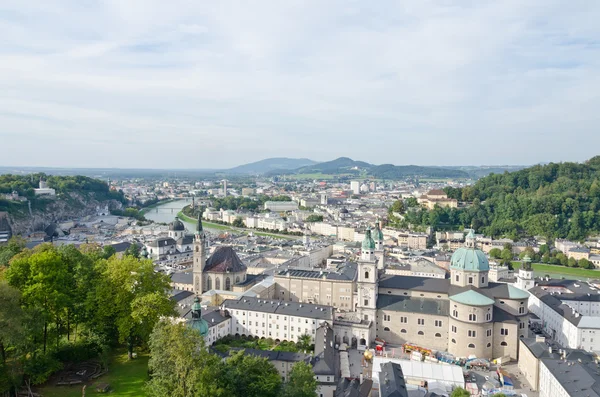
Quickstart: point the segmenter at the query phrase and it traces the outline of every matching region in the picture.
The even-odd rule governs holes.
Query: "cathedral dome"
[[[382,232],[380,228],[378,223],[377,222],[376,226],[373,238],[374,238],[375,241],[383,241],[384,239],[383,233]]]
[[[489,271],[489,262],[484,252],[475,248],[462,247],[455,251],[451,258],[450,268],[458,270],[480,272]]]
[[[192,307],[192,319],[188,321],[188,326],[193,329],[199,332],[201,336],[205,337],[208,333],[208,324],[206,320],[202,319],[201,312],[201,307],[200,302],[198,297],[194,298],[194,303]]]
[[[185,228],[182,222],[177,218],[175,218],[175,220],[171,223],[169,225],[169,230],[172,231],[184,231],[185,229]]]
[[[362,243],[362,250],[365,251],[371,251],[375,249],[375,243],[372,237],[371,236],[371,230],[369,229],[368,228],[365,234],[365,237]]]

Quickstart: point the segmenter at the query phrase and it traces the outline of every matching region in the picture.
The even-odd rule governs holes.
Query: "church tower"
[[[358,263],[358,274],[357,285],[358,293],[357,312],[361,319],[371,321],[374,325],[376,321],[376,308],[378,289],[378,277],[377,264],[375,254],[375,242],[371,235],[371,230],[367,229],[363,243],[362,241],[361,257]]]
[[[524,291],[527,291],[535,286],[533,274],[533,270],[531,264],[531,258],[526,255],[522,261],[522,266],[519,270],[516,283],[515,284],[516,287]]]
[[[204,285],[203,273],[206,263],[206,257],[207,245],[206,236],[203,229],[201,218],[201,214],[199,214],[197,224],[194,240],[193,263],[193,285],[195,294],[199,295],[205,292]]]
[[[373,237],[375,244],[375,252],[377,264],[377,268],[381,270],[385,269],[384,237],[378,221],[376,225]]]

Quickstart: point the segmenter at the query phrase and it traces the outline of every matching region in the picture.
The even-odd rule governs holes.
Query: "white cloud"
[[[0,141],[5,148],[1,163],[23,165],[179,168],[225,167],[270,156],[308,157],[325,160],[344,155],[377,163],[416,164],[525,163],[554,160],[582,160],[593,155],[600,142],[599,126],[600,58],[600,2],[554,0],[454,2],[442,1],[394,2],[339,1],[207,2],[176,1],[42,2],[34,7],[23,2],[7,0],[0,5]],[[111,156],[90,156],[89,144]],[[32,136],[45,144],[31,148]],[[196,155],[179,155],[181,147]]]

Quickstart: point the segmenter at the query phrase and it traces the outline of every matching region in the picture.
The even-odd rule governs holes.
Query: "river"
[[[148,210],[143,216],[148,219],[158,223],[169,223],[173,221],[177,215],[183,208],[183,207],[191,204],[191,200],[182,199],[180,200],[173,201],[161,204]],[[186,220],[180,219],[184,224],[189,232],[193,232],[196,227],[195,223],[184,221]]]

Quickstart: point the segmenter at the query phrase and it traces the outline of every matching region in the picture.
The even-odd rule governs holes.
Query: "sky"
[[[322,162],[343,156],[376,164],[461,165],[524,164],[553,161],[583,161],[600,153],[600,2],[584,0],[446,0],[364,1],[342,0],[259,1],[107,0],[40,1],[2,0],[0,4],[0,166],[19,166],[146,168],[225,168],[270,157],[304,157]]]

